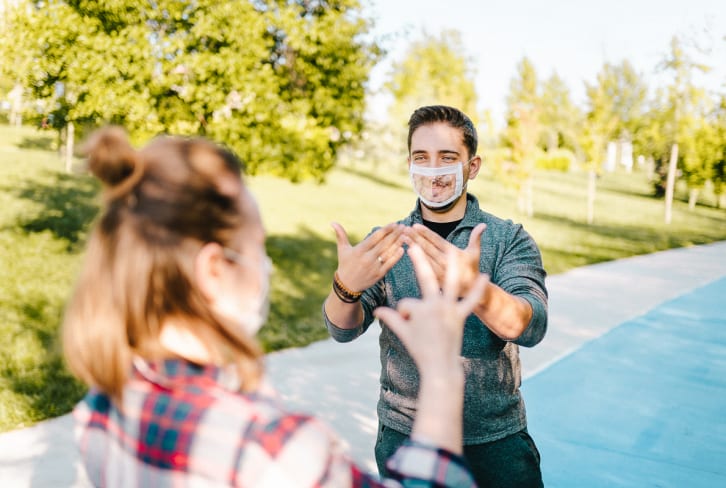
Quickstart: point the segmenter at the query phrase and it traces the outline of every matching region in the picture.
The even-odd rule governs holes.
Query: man
[[[428,106],[417,109],[409,119],[408,162],[412,184],[418,196],[416,206],[410,215],[397,223],[378,228],[357,246],[351,246],[343,228],[334,222],[338,246],[338,268],[334,276],[333,289],[323,305],[325,323],[332,337],[339,342],[348,342],[365,332],[374,319],[373,310],[380,306],[394,306],[407,297],[421,296],[411,262],[405,252],[406,245],[416,242],[424,251],[443,287],[447,249],[454,249],[462,269],[469,269],[459,277],[462,293],[469,289],[480,272],[488,275],[490,280],[472,314],[467,319],[461,353],[465,377],[463,436],[464,454],[480,487],[541,487],[542,483],[538,451],[526,428],[525,407],[519,390],[521,379],[518,346],[532,347],[542,340],[547,326],[547,295],[544,282],[545,275],[538,246],[521,226],[498,218],[481,210],[476,198],[466,192],[467,182],[478,175],[482,162],[477,152],[477,135],[471,119],[457,109],[444,106]],[[379,471],[385,472],[385,460],[409,435],[415,413],[419,379],[415,365],[404,347],[383,322],[380,336],[381,388],[378,405],[379,429],[375,450]]]

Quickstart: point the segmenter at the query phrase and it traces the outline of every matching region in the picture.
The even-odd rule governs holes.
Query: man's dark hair
[[[462,129],[463,141],[469,153],[467,157],[471,158],[476,154],[478,143],[478,138],[476,130],[473,123],[469,117],[459,110],[450,106],[438,105],[420,107],[415,110],[411,116],[408,123],[409,128],[407,141],[409,154],[410,153],[412,136],[416,129],[422,126],[438,122],[444,122],[454,128]]]

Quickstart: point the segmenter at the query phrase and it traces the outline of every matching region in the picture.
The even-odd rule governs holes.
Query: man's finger
[[[483,223],[481,223],[475,226],[470,235],[469,241],[467,246],[467,250],[473,252],[480,253],[481,247],[481,237],[487,226]]]
[[[416,276],[422,293],[422,297],[433,296],[439,293],[439,288],[435,273],[424,252],[419,246],[415,244],[409,247],[408,252],[414,267]]]
[[[350,247],[351,245],[347,234],[342,225],[336,222],[331,222],[331,226],[335,230],[337,245],[339,250],[342,248]]]
[[[361,244],[361,248],[365,251],[370,250],[376,246],[386,238],[392,234],[395,234],[396,232],[400,233],[401,231],[398,224],[392,223],[378,229],[366,238]]]
[[[384,273],[387,273],[401,258],[405,252],[403,247],[400,244],[396,247],[395,247],[393,252],[388,251],[379,255],[381,259],[380,264]]]
[[[442,273],[445,262],[444,254],[447,247],[441,248],[421,233],[414,229],[410,229],[408,234],[410,242],[412,242],[419,246],[429,258],[434,269],[437,275]]]
[[[439,250],[440,252],[444,252],[451,245],[448,241],[435,232],[425,226],[421,224],[414,224],[412,228],[415,234],[419,237],[425,242]]]
[[[401,247],[403,243],[403,226],[395,224],[391,231],[383,235],[382,239],[373,246],[371,250],[381,255],[385,254],[390,251],[391,248]]]
[[[490,281],[489,275],[480,273],[477,277],[467,293],[458,304],[465,311],[467,315],[473,311],[476,306],[481,300]]]

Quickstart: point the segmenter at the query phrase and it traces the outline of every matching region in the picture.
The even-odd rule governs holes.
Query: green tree
[[[454,30],[446,30],[433,37],[424,31],[417,39],[410,40],[401,58],[393,62],[380,92],[390,100],[385,117],[380,120],[372,118],[366,122],[363,138],[350,148],[351,160],[361,162],[362,157],[376,169],[383,164],[393,171],[405,172],[407,121],[413,111],[422,105],[445,104],[460,108],[477,124],[476,94],[470,60],[466,55],[460,34]],[[406,38],[396,41],[404,42]]]
[[[579,132],[581,131],[583,114],[579,108],[572,100],[569,88],[558,74],[554,73],[542,83],[542,91],[540,99],[540,105],[541,109],[540,118],[542,129],[540,140],[540,146],[547,151],[553,151],[558,148],[568,149],[575,154],[580,154],[579,141]]]
[[[594,219],[594,206],[597,190],[596,186],[597,176],[605,160],[607,146],[612,141],[631,143],[640,132],[644,122],[645,103],[647,98],[647,85],[626,59],[619,64],[605,63],[597,75],[594,83],[585,82],[587,102],[587,108],[580,140],[585,158],[585,166],[588,172],[587,211],[587,222],[592,223]]]
[[[596,78],[596,82],[592,84],[585,82],[588,106],[587,119],[595,125],[590,129],[598,134],[604,144],[615,139],[634,141],[642,128],[647,98],[648,88],[642,77],[626,59],[617,65],[605,63]]]
[[[22,113],[25,99],[27,95],[24,82],[25,75],[30,68],[31,62],[26,53],[25,48],[32,38],[32,34],[25,29],[13,30],[15,21],[27,5],[25,1],[19,0],[14,3],[7,2],[0,6],[0,100],[6,100],[11,103],[9,118],[10,124],[19,124],[22,118]]]
[[[507,99],[506,125],[503,136],[504,145],[509,149],[509,161],[503,163],[510,165],[510,170],[505,172],[508,182],[514,185],[518,191],[518,210],[528,216],[532,216],[534,212],[533,195],[533,174],[539,150],[538,144],[542,133],[542,125],[540,119],[542,110],[538,79],[535,68],[529,59],[524,57],[517,66],[517,73],[510,82],[510,89]]]
[[[72,123],[93,127],[107,123],[123,124],[137,141],[161,132],[208,135],[234,148],[244,160],[249,173],[268,172],[297,180],[311,177],[320,180],[333,165],[338,148],[361,131],[363,118],[365,81],[379,51],[375,43],[364,40],[371,23],[362,16],[359,0],[282,1],[278,0],[233,0],[222,2],[207,0],[157,0],[153,3],[130,0],[112,0],[101,2],[86,0],[49,0],[33,2],[33,10],[21,10],[5,33],[6,40],[21,32],[31,33],[26,49],[34,63],[24,79],[34,98],[44,102],[56,128]]]
[[[664,191],[666,199],[665,206],[665,223],[670,223],[672,202],[678,162],[686,157],[692,163],[698,160],[694,153],[696,145],[690,140],[704,115],[709,109],[709,105],[704,89],[696,85],[693,78],[695,72],[707,72],[710,68],[706,65],[697,61],[695,56],[676,35],[671,40],[670,51],[659,65],[661,71],[672,77],[672,82],[667,86],[665,105],[667,109],[665,113],[667,120],[662,126],[671,146],[667,170],[660,169],[657,174],[666,174],[666,182]],[[656,195],[663,186],[662,180],[656,180]],[[662,154],[656,159],[662,163],[667,159]],[[694,182],[700,181],[700,177],[692,180]],[[695,167],[691,166],[690,170],[694,171]]]
[[[716,124],[716,135],[717,147],[713,154],[714,158],[712,162],[712,181],[715,195],[717,199],[716,203],[719,208],[726,208],[726,177],[726,95],[722,95],[718,106]]]
[[[443,104],[457,107],[472,118],[474,124],[478,123],[476,90],[473,80],[475,74],[472,67],[472,60],[467,57],[459,32],[455,30],[444,30],[437,36],[432,36],[424,32],[421,38],[412,42],[401,60],[393,63],[385,89],[394,98],[390,110],[391,120],[406,120],[412,111],[423,105]]]
[[[708,117],[699,121],[699,125],[692,137],[686,139],[688,145],[694,147],[687,147],[683,159],[683,171],[689,187],[689,208],[693,209],[696,205],[700,189],[710,182],[716,197],[716,206],[721,208],[723,196],[726,190],[726,96],[722,95],[714,110],[710,113]]]

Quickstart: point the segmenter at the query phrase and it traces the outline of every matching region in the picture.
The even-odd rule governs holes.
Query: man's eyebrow
[[[440,150],[439,149],[438,154],[453,154],[457,155],[461,154],[458,151],[450,149],[443,149],[445,150]],[[412,150],[411,154],[428,154],[428,151],[421,149],[417,150]]]

